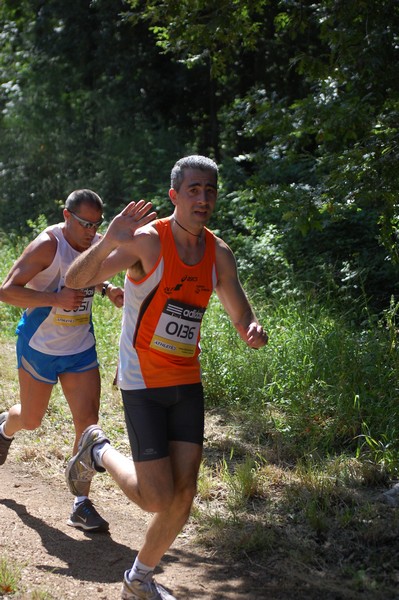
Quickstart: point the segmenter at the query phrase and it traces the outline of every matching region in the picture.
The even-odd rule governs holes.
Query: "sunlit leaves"
[[[151,23],[151,30],[156,37],[158,45],[165,51],[172,53],[189,67],[198,62],[210,62],[210,69],[213,77],[223,77],[227,70],[232,67],[242,49],[256,50],[262,30],[268,17],[267,12],[271,0],[221,0],[217,3],[206,0],[183,0],[176,2],[161,0],[147,0],[141,7],[141,17]],[[137,8],[137,4],[134,0],[130,2],[132,8]]]

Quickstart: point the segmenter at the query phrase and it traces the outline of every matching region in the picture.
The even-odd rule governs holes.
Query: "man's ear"
[[[169,197],[174,206],[176,206],[176,202],[177,194],[176,190],[173,188],[172,187],[169,191]]]

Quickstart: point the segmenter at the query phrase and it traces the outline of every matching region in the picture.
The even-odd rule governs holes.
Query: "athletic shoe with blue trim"
[[[75,506],[67,522],[68,525],[87,531],[96,532],[108,531],[109,527],[109,523],[101,517],[90,500],[87,498]]]

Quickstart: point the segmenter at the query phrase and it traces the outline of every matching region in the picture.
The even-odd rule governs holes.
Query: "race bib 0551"
[[[53,324],[59,326],[77,326],[89,324],[94,293],[95,292],[94,288],[85,288],[85,297],[79,307],[74,310],[66,310],[59,308],[56,309]]]

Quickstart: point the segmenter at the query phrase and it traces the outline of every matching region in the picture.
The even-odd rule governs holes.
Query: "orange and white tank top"
[[[216,245],[214,233],[205,228],[205,251],[202,260],[195,265],[187,265],[179,257],[171,229],[171,218],[156,220],[154,225],[158,232],[161,244],[161,252],[156,264],[148,275],[138,282],[126,275],[118,373],[118,387],[127,390],[180,385],[200,382],[201,378],[199,359],[200,347],[200,329],[203,316],[217,281],[215,250]]]

